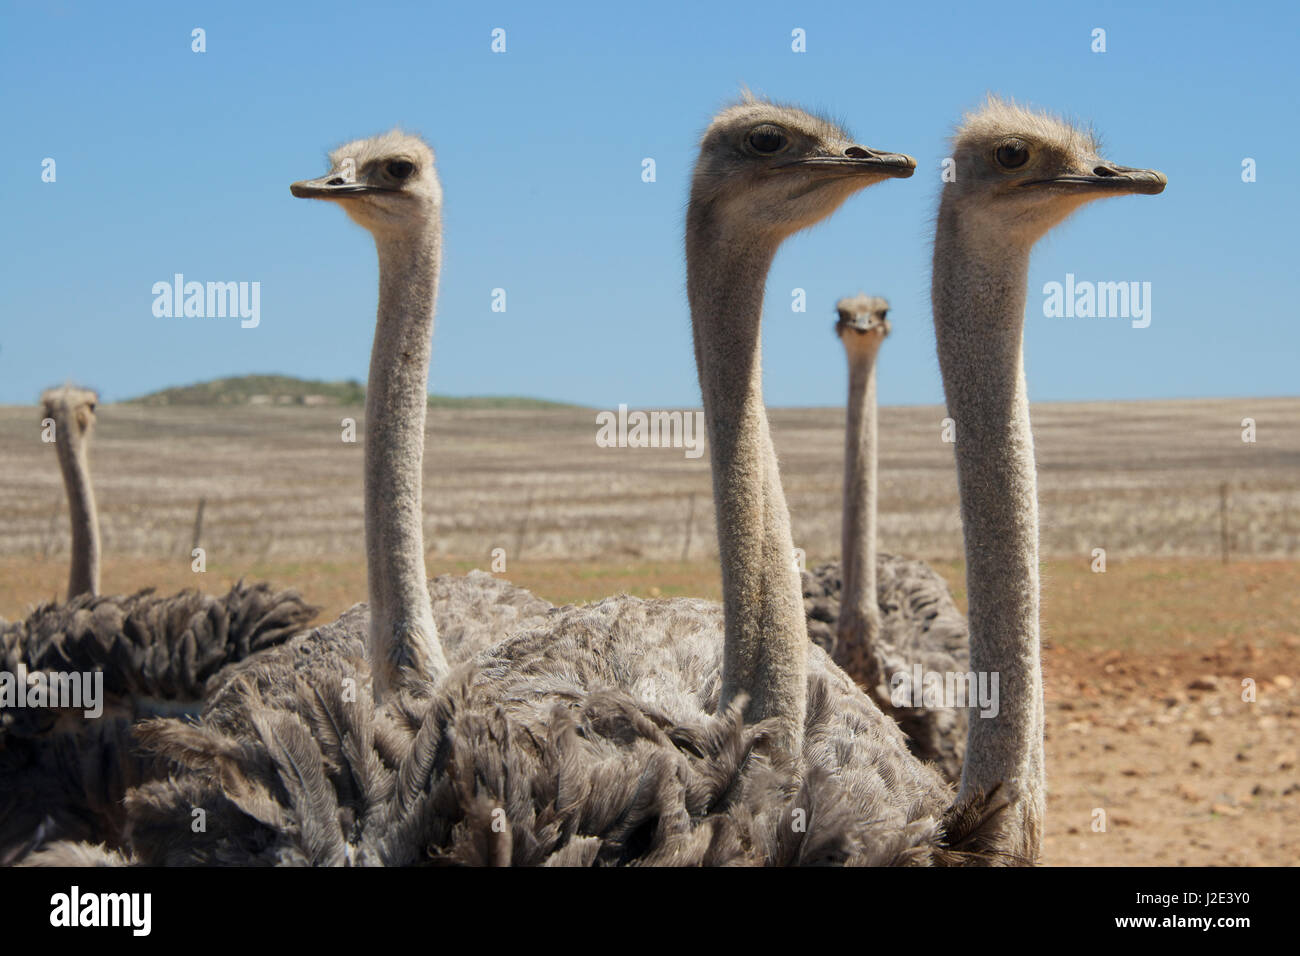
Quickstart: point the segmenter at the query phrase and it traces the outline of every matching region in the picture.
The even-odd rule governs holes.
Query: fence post
[[[1224,482],[1220,486],[1220,523],[1221,553],[1222,563],[1226,565],[1229,561],[1229,553],[1230,547],[1228,517],[1228,483]]]
[[[192,537],[192,542],[191,553],[196,549],[200,547],[203,519],[205,507],[205,497],[200,497],[197,507]]]
[[[685,532],[685,539],[681,559],[684,564],[688,560],[692,536],[693,519],[695,507],[696,492],[692,492],[689,497],[688,514]]]

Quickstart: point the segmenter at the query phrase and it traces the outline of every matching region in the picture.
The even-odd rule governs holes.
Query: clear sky
[[[42,388],[70,378],[97,387],[108,402],[170,385],[252,372],[365,379],[378,269],[370,237],[331,205],[292,199],[288,183],[324,173],[327,148],[401,123],[433,143],[445,192],[445,255],[430,389],[443,394],[525,394],[610,408],[698,404],[685,297],[681,229],[695,142],[712,114],[742,88],[837,116],[864,145],[916,155],[919,173],[853,197],[831,221],[786,243],[769,278],[765,334],[766,397],[772,405],[839,404],[847,376],[831,328],[835,299],[861,290],[891,299],[893,334],[880,353],[880,398],[885,405],[941,402],[928,295],[933,218],[947,133],[990,90],[1094,123],[1112,161],[1163,170],[1171,183],[1164,194],[1097,201],[1038,246],[1031,267],[1026,347],[1030,393],[1034,401],[1300,394],[1297,244],[1297,4],[1287,2],[1138,4],[720,3],[74,3],[6,4],[0,19],[1,161],[5,227],[0,233],[0,403],[33,403]],[[260,282],[260,326],[244,330],[237,319],[155,318],[151,286],[180,272],[189,280]],[[1042,285],[1070,274],[1082,280],[1151,282],[1151,323],[1042,316]],[[806,289],[807,313],[790,311],[793,288]],[[191,52],[193,27],[206,30],[206,53]],[[505,288],[507,312],[492,312],[492,289]],[[506,53],[491,53],[492,31],[506,30]],[[656,160],[657,182],[641,181],[644,157]],[[807,53],[791,52],[793,29],[805,30]],[[1257,182],[1242,182],[1244,158],[1256,160]],[[1096,27],[1106,30],[1106,53],[1091,52]],[[55,159],[55,182],[42,182],[43,159]]]

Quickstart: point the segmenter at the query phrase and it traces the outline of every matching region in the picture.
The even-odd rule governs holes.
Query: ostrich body
[[[240,580],[227,594],[215,598],[193,590],[162,597],[147,589],[125,597],[82,594],[67,602],[41,605],[22,621],[0,622],[0,671],[14,673],[103,673],[103,713],[87,719],[83,708],[29,707],[0,710],[0,865],[12,862],[48,840],[71,839],[120,845],[126,814],[121,800],[132,786],[166,773],[165,763],[143,753],[133,731],[136,720],[163,714],[198,713],[208,684],[226,665],[278,644],[301,630],[316,612],[292,591],[274,592],[264,581],[251,586]]]
[[[0,622],[0,670],[8,674],[102,674],[102,714],[87,718],[85,708],[29,707],[0,710],[0,864],[12,862],[49,839],[77,839],[119,845],[126,816],[122,801],[128,789],[165,771],[162,762],[141,753],[132,729],[137,718],[199,711],[207,682],[228,664],[275,645],[301,630],[317,612],[292,591],[274,592],[267,584],[238,582],[226,595],[215,598],[190,589],[171,596],[156,596],[150,588],[130,595],[99,595],[99,531],[87,455],[98,399],[94,392],[65,385],[42,395],[43,417],[54,421],[55,441],[72,519],[72,554],[68,601],[43,604],[21,621]]]
[[[960,778],[967,728],[965,708],[917,706],[895,704],[893,697],[896,681],[910,688],[916,664],[927,674],[967,673],[970,635],[944,579],[923,562],[877,552],[877,410],[875,364],[882,341],[890,332],[887,300],[861,295],[838,302],[835,331],[844,347],[849,367],[841,560],[803,573],[803,592],[811,635],[906,733],[911,753],[935,764],[946,779],[955,783]]]

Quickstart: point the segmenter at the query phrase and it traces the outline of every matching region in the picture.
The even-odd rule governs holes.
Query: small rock
[[[1276,675],[1273,680],[1273,684],[1279,689],[1286,690],[1294,686],[1294,682],[1292,678],[1286,675]]]
[[[1221,815],[1233,817],[1240,816],[1244,812],[1243,808],[1236,807],[1221,803],[1215,803],[1211,805],[1211,812]]]
[[[1217,682],[1215,677],[1211,675],[1196,678],[1187,685],[1187,690],[1200,691],[1212,691],[1217,689]]]
[[[1203,744],[1211,744],[1212,741],[1209,735],[1201,728],[1195,728],[1190,741],[1190,745]]]

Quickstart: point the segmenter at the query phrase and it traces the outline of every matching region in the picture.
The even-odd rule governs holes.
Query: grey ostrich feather
[[[78,596],[66,602],[41,605],[23,620],[0,624],[0,670],[10,673],[103,674],[103,714],[87,719],[83,709],[30,706],[0,710],[0,863],[13,862],[33,847],[50,840],[71,839],[119,845],[126,816],[122,802],[128,789],[166,770],[163,763],[141,751],[131,729],[137,717],[198,711],[208,682],[230,664],[278,644],[303,629],[318,610],[304,603],[296,591],[274,591],[268,584],[239,582],[225,596],[213,597],[191,590],[161,597],[147,589],[128,596]]]
[[[354,636],[363,608],[228,670],[197,725],[161,718],[141,724],[137,733],[149,749],[174,762],[177,772],[143,785],[129,794],[130,852],[145,864],[412,865],[682,865],[939,864],[1008,862],[978,835],[996,824],[996,800],[983,798],[959,809],[933,771],[908,756],[902,735],[819,649],[810,650],[809,704],[801,771],[763,747],[769,726],[745,724],[740,704],[717,713],[722,622],[719,605],[694,600],[644,600],[623,596],[582,607],[551,610],[537,625],[454,667],[450,678],[429,696],[398,695],[380,707],[373,704],[362,640]],[[35,856],[35,863],[71,863],[86,849],[64,845]],[[204,832],[192,832],[194,808],[205,811]]]
[[[968,721],[965,707],[894,706],[891,693],[897,675],[911,676],[918,664],[924,673],[967,673],[969,669],[969,630],[965,617],[958,611],[945,580],[924,562],[878,552],[875,563],[881,628],[871,645],[872,660],[862,686],[879,708],[897,722],[908,739],[909,750],[918,758],[934,763],[946,780],[956,783],[961,777]],[[802,573],[802,587],[810,639],[835,658],[843,581],[840,562],[831,562]]]

